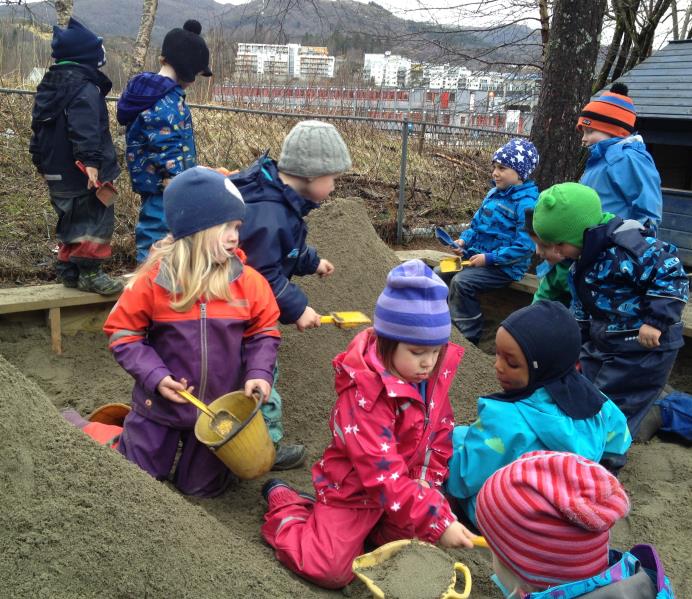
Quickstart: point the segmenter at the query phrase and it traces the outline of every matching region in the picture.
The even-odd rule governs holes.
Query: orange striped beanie
[[[635,131],[636,113],[633,101],[628,96],[629,91],[626,85],[618,83],[613,85],[610,90],[588,103],[583,109],[578,119],[577,127],[578,131],[583,127],[589,127],[615,137],[626,137]]]
[[[616,521],[625,516],[629,510],[629,500],[619,481],[599,464],[575,454],[564,452],[536,451],[527,453],[512,463],[495,472],[483,485],[477,499],[477,522],[490,547],[501,562],[520,579],[540,588],[544,588],[589,578],[602,572],[608,568],[609,531]]]

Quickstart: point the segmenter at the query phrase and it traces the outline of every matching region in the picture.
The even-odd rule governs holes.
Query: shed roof
[[[670,41],[666,47],[658,51],[616,80],[625,84],[629,87],[629,96],[634,102],[639,118],[684,119],[692,119],[692,40]],[[606,90],[601,90],[598,95]]]

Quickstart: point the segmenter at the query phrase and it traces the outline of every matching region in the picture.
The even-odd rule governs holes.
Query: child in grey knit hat
[[[240,232],[240,246],[247,256],[247,263],[262,273],[270,283],[280,309],[280,323],[293,324],[301,331],[320,326],[320,315],[311,307],[303,290],[290,281],[292,277],[316,274],[323,278],[334,273],[334,266],[327,260],[319,257],[315,248],[306,244],[307,228],[304,217],[328,197],[333,190],[336,177],[351,168],[351,158],[346,144],[334,126],[323,121],[310,120],[300,122],[286,135],[278,163],[271,159],[266,153],[247,169],[230,177],[246,201],[245,221]],[[274,469],[281,470],[296,467],[304,461],[305,453],[303,445],[281,445],[277,450],[277,460]],[[275,417],[267,418],[268,410],[263,409],[273,441],[277,442],[282,436],[281,413],[281,399],[275,389],[276,379],[269,402],[277,408]]]

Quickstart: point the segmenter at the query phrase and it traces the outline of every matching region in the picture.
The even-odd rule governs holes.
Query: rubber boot
[[[77,288],[78,284],[79,270],[78,266],[74,263],[58,260],[56,263],[55,268],[57,279],[60,282],[67,288]]]
[[[119,293],[123,290],[123,283],[119,280],[108,275],[100,267],[87,269],[81,268],[80,269],[77,287],[82,291],[91,292],[106,296],[113,295]]]
[[[304,446],[299,444],[287,444],[279,443],[275,445],[276,455],[274,465],[272,466],[272,470],[277,471],[287,470],[299,467],[304,463],[306,456],[306,451]]]

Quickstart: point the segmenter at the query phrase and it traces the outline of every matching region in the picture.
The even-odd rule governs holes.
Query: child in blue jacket
[[[478,420],[470,426],[456,426],[453,432],[454,452],[450,462],[447,492],[459,500],[459,505],[471,522],[476,525],[476,497],[484,482],[497,470],[529,451],[548,450],[572,452],[596,461],[611,455],[624,455],[632,442],[625,417],[616,405],[575,369],[581,345],[580,330],[569,310],[560,302],[540,301],[511,314],[497,330],[495,367],[497,379],[504,391],[478,399]]]
[[[280,323],[293,324],[301,331],[320,326],[320,315],[309,305],[307,296],[300,287],[290,281],[292,277],[316,274],[322,277],[331,275],[335,267],[327,260],[319,257],[315,248],[306,244],[307,228],[304,217],[328,198],[333,189],[336,177],[351,168],[351,158],[347,147],[334,125],[319,121],[301,121],[289,132],[284,141],[278,163],[265,154],[245,170],[230,176],[231,180],[241,192],[247,206],[245,221],[240,233],[240,246],[246,254],[248,264],[262,273],[270,283],[280,309]],[[271,396],[263,410],[273,442],[278,443],[283,436],[281,398],[276,390],[276,377]],[[274,471],[298,467],[305,460],[305,448],[301,445],[278,444]]]
[[[506,599],[674,599],[674,591],[654,546],[640,543],[624,553],[610,548],[610,531],[616,522],[628,514],[630,505],[625,490],[614,476],[597,463],[571,453],[544,451],[528,453],[494,473],[483,486],[478,497],[478,524],[491,550],[494,574],[491,578]]]
[[[532,209],[538,197],[538,187],[529,178],[538,163],[539,155],[534,145],[526,139],[512,139],[494,153],[492,175],[495,186],[488,193],[472,220],[469,228],[462,232],[457,244],[463,249],[457,251],[469,259],[470,265],[453,276],[450,283],[449,305],[453,323],[470,342],[478,345],[483,329],[483,318],[477,293],[506,286],[513,281],[522,279],[528,269],[534,248],[533,242],[525,229],[524,216],[527,209]]]
[[[568,274],[573,298],[573,312],[582,329],[583,346],[579,359],[583,374],[618,405],[627,417],[631,436],[636,436],[642,420],[663,388],[683,341],[681,316],[688,298],[689,283],[674,246],[650,236],[638,221],[624,219],[602,211],[597,192],[579,183],[563,183],[544,190],[533,213],[533,228],[540,240],[574,261]]]
[[[187,20],[183,27],[170,30],[164,39],[160,56],[161,68],[158,73],[146,72],[137,75],[131,79],[118,102],[117,111],[118,122],[127,127],[126,138],[127,143],[126,160],[134,191],[140,195],[142,201],[135,233],[138,263],[144,262],[153,243],[165,237],[168,232],[163,209],[163,191],[172,178],[189,168],[196,166],[196,151],[191,113],[185,102],[185,89],[194,82],[197,75],[212,76],[209,66],[209,51],[201,34],[201,26],[196,20]]]

